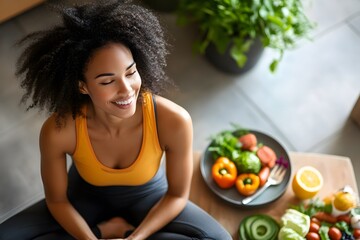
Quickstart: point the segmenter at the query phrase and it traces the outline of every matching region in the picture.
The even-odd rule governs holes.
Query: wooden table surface
[[[268,214],[278,221],[290,204],[297,204],[301,202],[295,198],[293,193],[290,182],[284,195],[274,202],[264,207],[253,209],[244,209],[230,204],[221,199],[210,190],[202,178],[199,165],[201,156],[201,152],[194,152],[194,170],[190,199],[206,211],[215,218],[230,232],[234,239],[238,239],[238,228],[241,221],[244,217],[257,213],[261,213]],[[300,167],[308,165],[315,167],[320,171],[324,179],[324,183],[323,187],[316,197],[324,197],[347,185],[351,186],[358,194],[358,190],[354,172],[350,159],[345,157],[330,155],[307,153],[301,153],[289,152],[290,160],[292,167],[292,173],[291,180],[295,173]]]

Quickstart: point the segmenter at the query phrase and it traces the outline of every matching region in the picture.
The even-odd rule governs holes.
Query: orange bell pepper
[[[259,188],[260,182],[260,178],[256,174],[250,173],[243,173],[238,176],[236,180],[236,187],[239,193],[245,196],[249,196],[255,193],[258,188]]]
[[[237,176],[237,169],[235,163],[225,157],[219,157],[216,161],[212,167],[212,177],[219,187],[224,188],[228,188],[232,187],[235,183]]]

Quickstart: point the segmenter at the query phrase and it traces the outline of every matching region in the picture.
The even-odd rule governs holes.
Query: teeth
[[[122,101],[116,101],[115,103],[119,105],[126,105],[132,102],[133,98],[133,97],[129,98],[128,100]]]

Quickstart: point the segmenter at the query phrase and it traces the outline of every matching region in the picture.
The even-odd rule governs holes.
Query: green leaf
[[[219,133],[214,136],[212,136],[212,142],[208,150],[213,153],[214,160],[215,159],[216,159],[220,156],[224,156],[230,159],[230,160],[234,160],[239,157],[241,150],[241,145],[238,140],[239,139],[235,136],[234,136],[232,132],[228,130]]]
[[[343,232],[344,232],[349,235],[352,235],[352,231],[351,233],[350,228],[348,224],[344,221],[340,221],[340,222],[335,223],[335,227],[336,227]]]
[[[244,54],[239,53],[235,53],[231,51],[231,55],[234,60],[235,60],[237,64],[240,68],[244,67],[245,63],[246,65],[247,60],[247,56]]]
[[[329,227],[327,226],[322,225],[321,227],[320,225],[319,233],[321,240],[331,240],[328,235]]]
[[[218,0],[205,1],[195,0],[181,0],[179,6],[177,13],[178,17],[177,22],[180,25],[184,25],[197,24],[200,30],[200,37],[199,41],[204,43],[198,45],[201,54],[205,53],[205,48],[211,43],[215,44],[219,51],[223,52],[230,43],[237,40],[245,42],[250,37],[251,39],[260,38],[264,46],[279,51],[282,55],[284,51],[293,49],[300,38],[308,38],[309,32],[315,27],[314,23],[308,19],[304,11],[301,0]],[[241,47],[237,47],[231,51],[231,55],[241,67],[246,63],[247,59],[244,55],[245,52]],[[280,57],[272,62],[269,67],[270,71],[275,72],[282,58]]]
[[[271,64],[270,65],[270,70],[273,74],[277,69],[277,65],[278,67],[279,61],[277,60],[273,60]]]
[[[281,19],[280,18],[276,16],[268,15],[267,17],[269,21],[275,24],[281,28],[283,29],[285,28],[283,23]]]

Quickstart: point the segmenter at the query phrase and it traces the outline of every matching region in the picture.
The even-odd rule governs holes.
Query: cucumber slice
[[[278,224],[271,218],[265,215],[261,215],[263,216],[259,216],[256,220],[252,222],[251,227],[251,237],[252,239],[261,240],[268,240],[272,239],[278,234],[279,228]]]
[[[245,226],[244,222],[242,222],[239,227],[239,240],[249,240],[249,238],[246,233],[245,228]]]
[[[254,221],[260,216],[256,215],[251,215],[253,216],[249,216],[245,221],[245,230],[247,237],[248,235],[249,240],[252,240],[252,230],[251,226]]]
[[[240,224],[239,229],[239,239],[242,240],[275,240],[277,239],[277,235],[279,231],[279,226],[277,222],[272,218],[269,216],[262,214],[255,214],[257,215],[252,215],[245,218],[244,218]]]
[[[239,240],[250,240],[249,236],[246,231],[246,227],[245,226],[248,221],[248,219],[251,217],[249,216],[247,217],[245,217],[241,222],[239,228]]]

